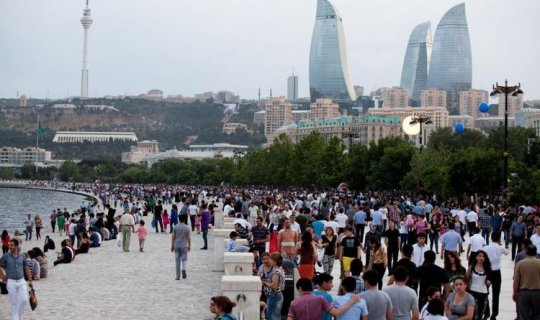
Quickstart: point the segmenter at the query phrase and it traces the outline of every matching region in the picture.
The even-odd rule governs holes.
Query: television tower
[[[88,98],[88,79],[87,56],[87,36],[88,30],[92,24],[93,20],[91,16],[91,10],[89,7],[89,0],[86,0],[86,7],[83,11],[83,16],[80,21],[84,29],[84,36],[83,59],[82,69],[81,90],[81,98]]]

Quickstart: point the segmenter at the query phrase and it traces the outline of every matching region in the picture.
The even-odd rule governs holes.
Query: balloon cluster
[[[456,134],[460,134],[464,132],[465,128],[464,124],[462,123],[456,123],[454,126],[454,131]],[[478,110],[482,113],[488,113],[489,111],[489,107],[488,103],[484,102],[481,102],[479,105]]]

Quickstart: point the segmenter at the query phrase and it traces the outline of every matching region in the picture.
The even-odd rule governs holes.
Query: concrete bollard
[[[222,223],[234,223],[234,221],[236,218],[225,216],[223,216],[222,219]]]
[[[213,212],[214,216],[214,227],[217,228],[222,228],[222,222],[223,214],[221,210],[217,209]]]
[[[248,276],[252,275],[252,271],[254,259],[253,253],[231,252],[224,252],[224,265],[225,275],[244,275]]]
[[[236,303],[238,305],[233,309],[233,313],[238,317],[243,313],[243,319],[260,319],[260,299],[262,284],[260,277],[254,276],[226,275],[222,277],[222,293]]]
[[[218,271],[220,272],[224,271],[224,261],[223,259],[225,251],[224,240],[229,238],[230,233],[235,230],[231,229],[214,229],[213,233],[214,235],[214,258],[215,260],[214,271]]]
[[[224,222],[223,227],[225,229],[233,229],[234,231],[234,223],[230,222]]]

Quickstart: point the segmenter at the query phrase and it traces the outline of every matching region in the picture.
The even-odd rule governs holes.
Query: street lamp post
[[[420,146],[420,152],[422,152],[423,148],[423,144],[425,140],[424,137],[423,124],[431,124],[433,123],[430,117],[426,116],[413,116],[409,124],[412,125],[419,124],[420,128],[419,142]]]
[[[508,148],[508,95],[517,96],[523,94],[523,92],[520,87],[520,83],[516,86],[509,86],[506,79],[504,86],[497,84],[493,85],[493,90],[490,94],[491,97],[495,97],[500,94],[504,94],[505,101],[504,124],[504,140],[503,163],[503,192],[507,192],[508,188],[508,159],[509,155]]]

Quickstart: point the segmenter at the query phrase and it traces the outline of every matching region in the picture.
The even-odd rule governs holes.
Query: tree
[[[60,180],[65,181],[82,181],[82,178],[80,172],[79,167],[77,164],[70,160],[65,160],[67,161],[64,161],[60,168],[58,172],[58,176]]]
[[[438,195],[444,197],[448,197],[448,160],[450,156],[450,152],[445,150],[438,150],[428,149],[421,153],[416,153],[411,160],[411,169],[404,178],[401,185],[404,190],[415,190],[420,191],[425,190],[436,193]]]
[[[345,166],[346,165],[345,173],[348,178],[348,183],[349,187],[353,190],[363,190],[366,186],[366,178],[369,172],[369,168],[368,149],[366,145],[359,143],[354,143],[345,161],[346,161]]]
[[[403,178],[410,170],[410,163],[413,156],[417,151],[416,147],[410,143],[406,142],[399,138],[388,138],[379,140],[379,144],[371,143],[368,153],[369,165],[369,174],[367,178],[368,187],[373,190],[378,190],[399,189]]]
[[[520,161],[524,161],[527,154],[527,147],[528,139],[536,137],[535,131],[531,128],[515,127],[510,127],[508,130],[508,148],[510,157]],[[491,130],[487,142],[487,147],[500,151],[499,157],[502,157],[502,153],[504,146],[504,126],[501,125]]]
[[[486,143],[486,139],[485,135],[481,132],[477,130],[472,130],[466,129],[463,133],[459,134],[455,134],[452,128],[448,127],[440,128],[431,134],[429,138],[428,145],[428,149],[443,150],[453,150],[465,148],[470,147],[483,147]]]
[[[502,164],[498,152],[492,149],[467,148],[458,150],[452,153],[449,159],[448,178],[448,186],[451,195],[474,194],[474,193],[485,194],[492,194],[500,192],[500,188],[502,180],[501,172]]]

